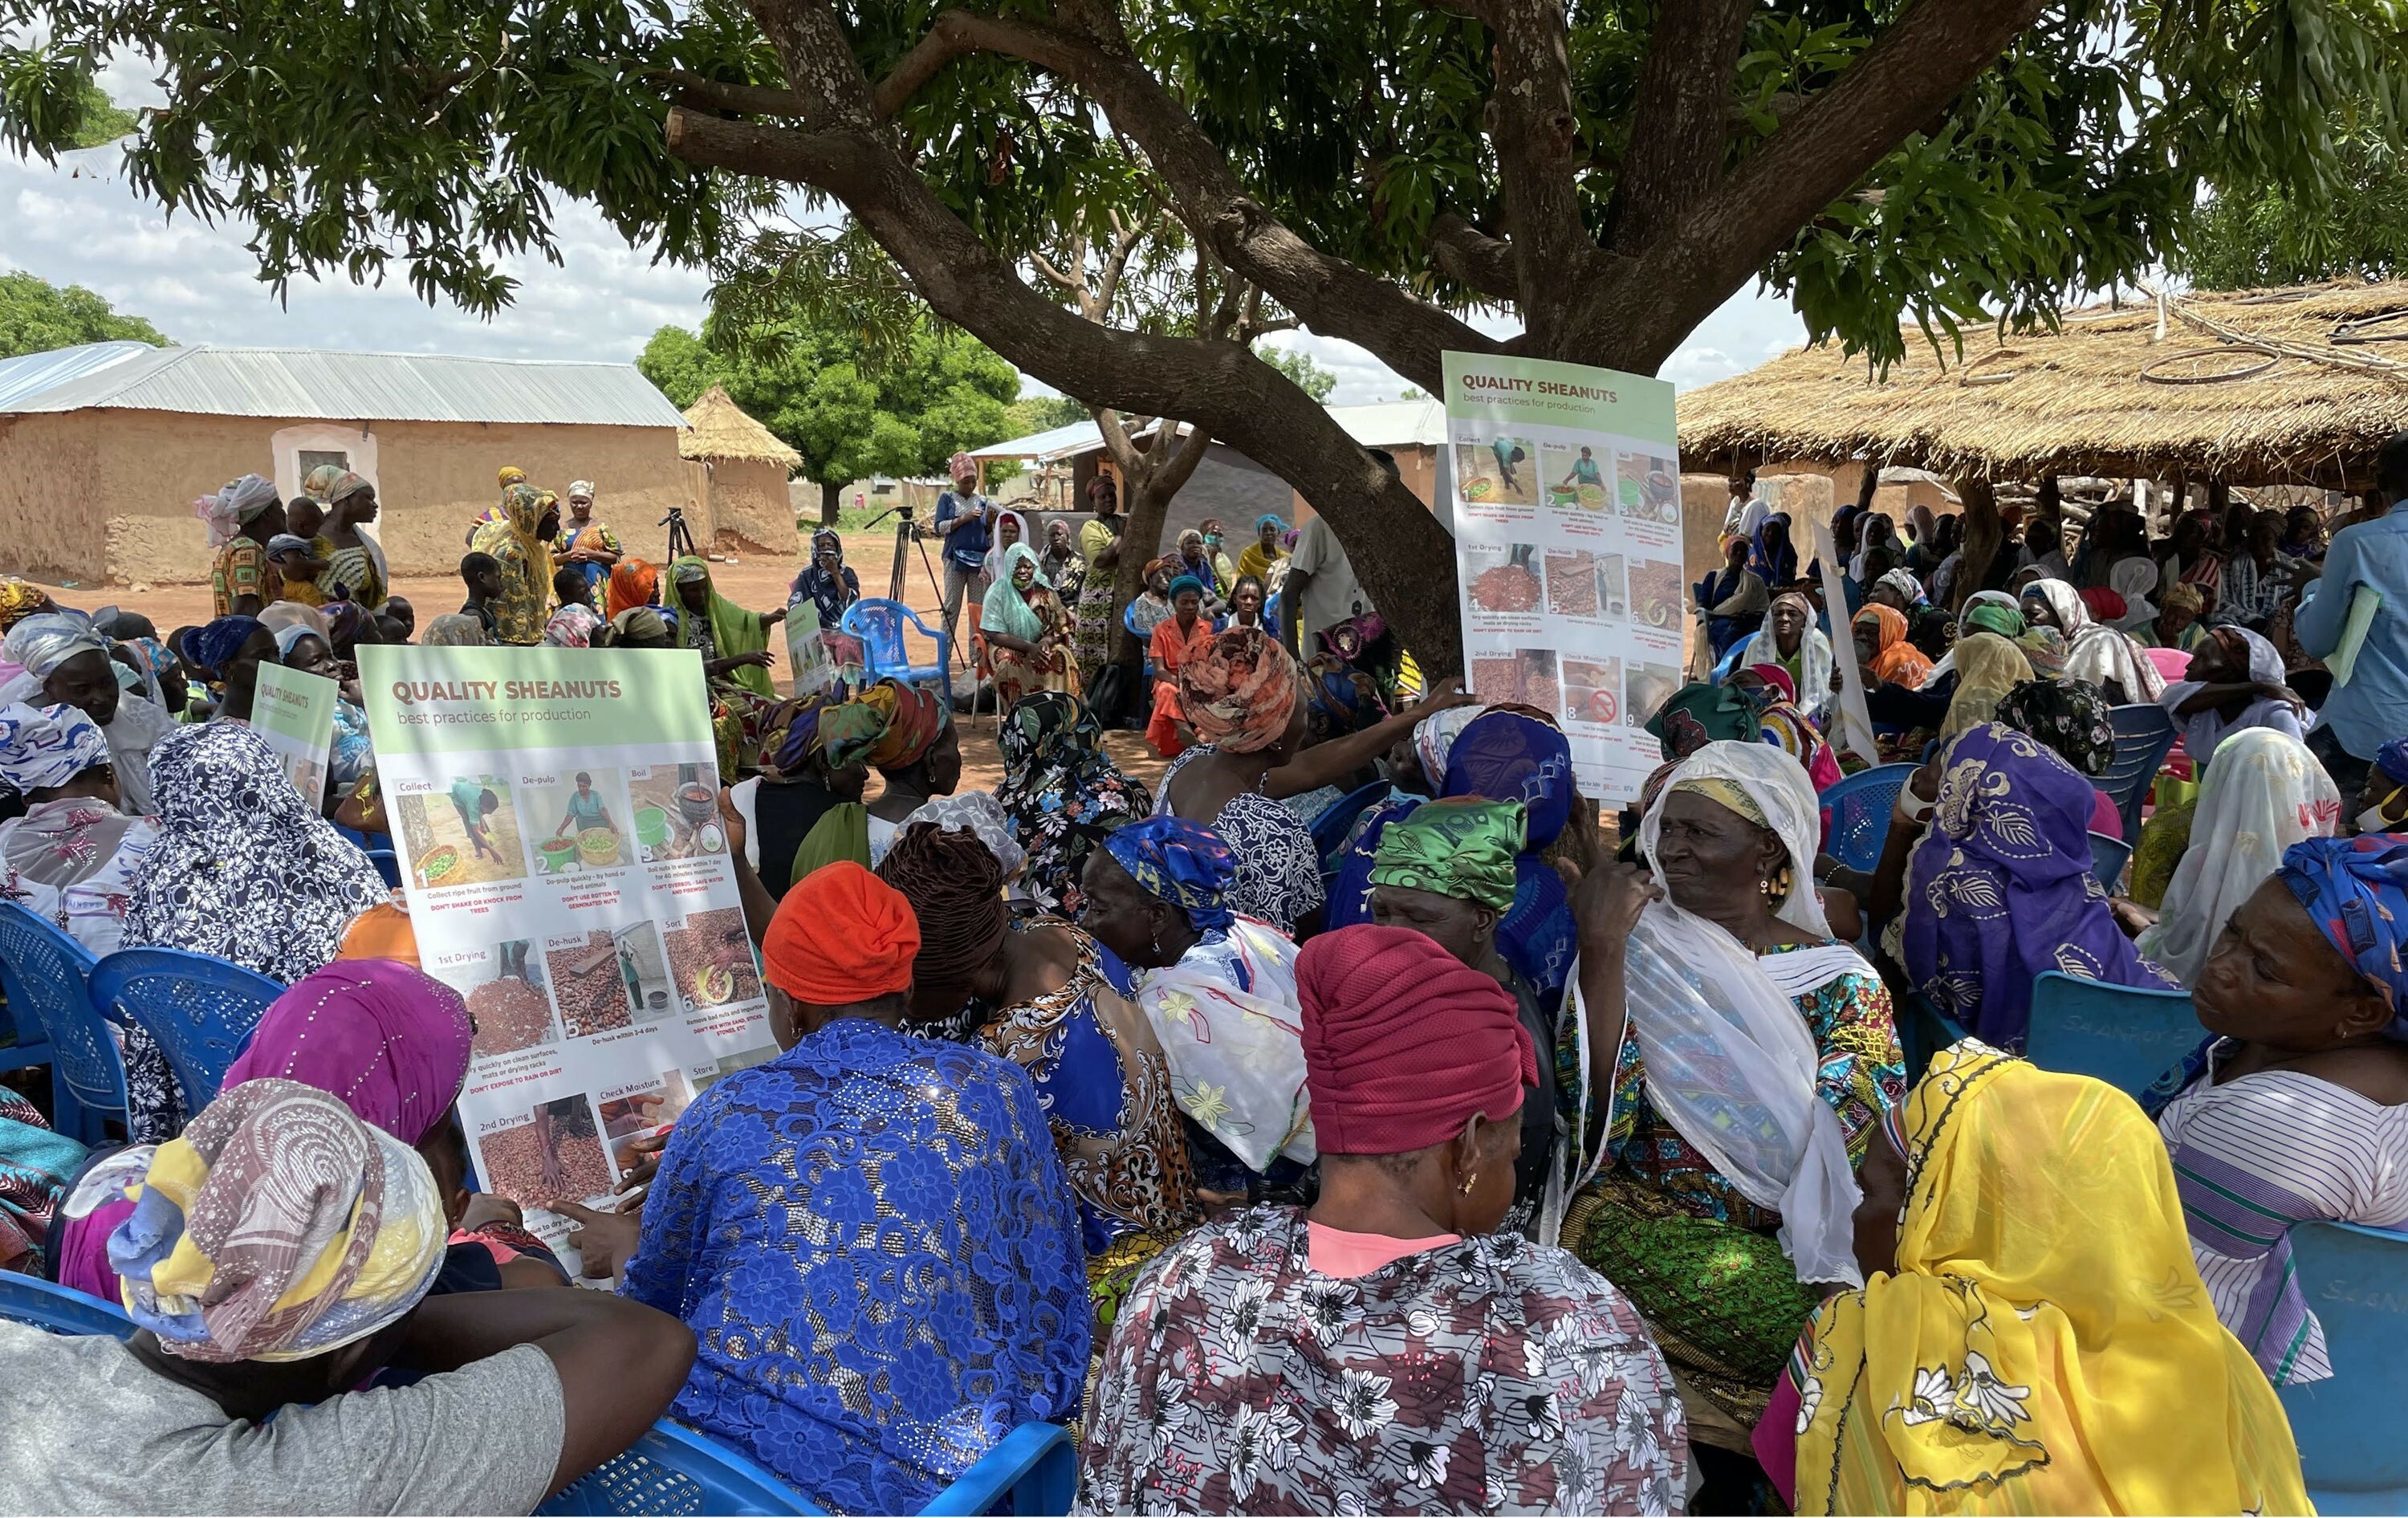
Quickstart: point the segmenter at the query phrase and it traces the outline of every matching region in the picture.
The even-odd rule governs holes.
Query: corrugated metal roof
[[[1434,398],[1328,408],[1330,416],[1359,443],[1368,447],[1393,447],[1400,445],[1440,446],[1446,440],[1445,416],[1442,405]]]
[[[19,403],[95,371],[157,351],[149,344],[134,341],[96,343],[16,356],[0,361],[0,413],[22,408]]]
[[[108,408],[285,419],[514,422],[683,427],[682,414],[631,365],[233,347],[195,346],[140,351],[98,370],[87,370],[12,400],[0,410],[52,412]]]

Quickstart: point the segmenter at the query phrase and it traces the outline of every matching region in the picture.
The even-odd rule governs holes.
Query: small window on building
[[[347,453],[342,451],[301,451],[298,454],[298,467],[301,478],[305,480],[317,469],[329,465],[345,471],[350,468]]]

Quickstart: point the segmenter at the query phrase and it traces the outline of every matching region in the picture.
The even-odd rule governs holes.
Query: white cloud
[[[282,303],[259,278],[245,226],[180,217],[171,221],[127,184],[115,145],[61,156],[54,165],[0,155],[0,204],[14,210],[0,263],[55,282],[84,284],[131,314],[146,316],[177,341],[540,358],[583,357],[629,362],[660,324],[698,325],[709,283],[703,272],[653,262],[650,249],[630,247],[588,208],[559,201],[560,267],[538,258],[506,260],[505,268],[521,281],[514,302],[490,322],[419,299],[397,271],[380,287],[352,285],[335,273],[324,282],[295,279]],[[1770,357],[1803,340],[1803,326],[1783,300],[1753,289],[1735,295],[1702,323],[1662,372],[1684,390],[1750,367],[1742,355]],[[1303,351],[1337,377],[1336,405],[1395,399],[1409,383],[1359,345],[1300,331],[1270,339]],[[102,79],[111,97],[133,107],[159,100],[146,64],[114,59]],[[1474,328],[1499,337],[1517,330],[1510,315],[1484,310],[1469,318]],[[1029,380],[1024,393],[1043,394],[1045,388]]]

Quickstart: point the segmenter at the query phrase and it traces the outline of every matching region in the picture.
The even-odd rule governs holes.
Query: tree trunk
[[[2004,526],[1990,480],[1967,477],[1953,481],[1963,507],[1964,534],[1961,561],[1950,589],[1948,609],[1952,614],[1959,610],[1969,595],[1983,585],[1992,564],[2005,546]]]
[[[1168,484],[1161,468],[1143,468],[1144,479],[1129,481],[1120,559],[1115,571],[1113,610],[1114,623],[1113,662],[1141,669],[1145,647],[1128,629],[1122,614],[1142,590],[1145,566],[1155,558],[1170,501],[1177,492],[1177,484]]]
[[[1876,462],[1869,458],[1865,464],[1856,496],[1856,505],[1860,514],[1870,512],[1880,481],[1880,466]]]
[[[841,485],[832,481],[821,481],[821,506],[820,523],[823,528],[835,529],[838,524],[841,503]]]

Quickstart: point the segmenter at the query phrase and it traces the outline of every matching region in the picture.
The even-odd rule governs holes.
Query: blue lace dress
[[[914,1512],[1023,1422],[1074,1416],[1090,1358],[1091,1321],[1077,1211],[1034,1087],[1019,1068],[978,1049],[921,1039],[864,1019],[836,1020],[773,1061],[724,1077],[694,1102],[666,1148],[622,1294],[682,1319],[697,1335],[697,1356],[672,1415],[748,1453],[823,1507],[838,1512]]]

